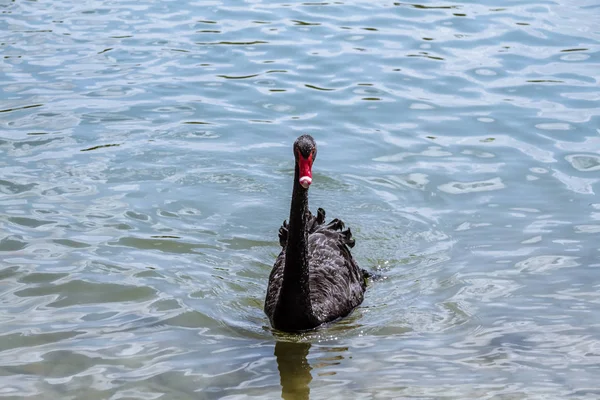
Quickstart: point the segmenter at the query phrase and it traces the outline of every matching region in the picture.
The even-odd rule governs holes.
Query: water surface
[[[23,399],[179,399],[306,398],[523,399],[599,398],[600,367],[600,199],[600,43],[599,4],[594,1],[375,2],[169,1],[0,1],[0,289],[0,397]],[[291,145],[300,133],[312,133],[320,147],[309,198],[313,211],[319,206],[351,227],[358,242],[353,252],[360,265],[386,277],[370,286],[364,304],[345,320],[308,334],[293,337],[272,332],[261,309],[268,276],[278,250],[277,229],[288,215],[293,171]]]

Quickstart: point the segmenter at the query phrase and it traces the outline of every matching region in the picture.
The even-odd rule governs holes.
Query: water
[[[0,303],[0,397],[46,399],[175,399],[310,398],[519,399],[599,398],[600,367],[600,202],[596,194],[600,189],[600,7],[597,1],[465,2],[311,2],[52,1],[0,0]],[[278,249],[276,232],[290,210],[293,139],[303,132],[311,133],[320,145],[309,199],[313,210],[320,206],[352,228],[358,243],[353,252],[360,265],[386,277],[370,286],[364,304],[346,320],[298,337],[272,332],[261,309],[268,276]]]

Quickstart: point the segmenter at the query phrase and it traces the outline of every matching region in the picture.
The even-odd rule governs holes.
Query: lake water
[[[600,395],[600,5],[597,0],[442,2],[342,1],[329,2],[65,0],[0,0],[0,397],[20,399],[232,399],[262,398],[313,399],[598,399]],[[356,238],[355,257],[361,266],[385,277],[370,285],[363,305],[343,321],[300,336],[273,333],[262,310],[268,275],[278,250],[277,230],[289,212],[293,167],[292,142],[301,133],[313,134],[319,147],[310,194],[311,209],[321,207],[350,226]]]

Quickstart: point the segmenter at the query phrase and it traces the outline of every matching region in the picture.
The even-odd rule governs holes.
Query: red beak
[[[299,158],[298,157],[300,175],[299,182],[303,188],[308,189],[308,188],[312,182],[312,169],[313,157],[312,152],[308,158],[304,158],[300,152],[298,152]]]

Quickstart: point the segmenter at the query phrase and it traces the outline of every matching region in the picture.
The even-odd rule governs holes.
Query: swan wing
[[[354,241],[350,229],[344,230],[344,224],[341,220],[335,219],[325,226],[322,222],[310,235],[308,239],[311,300],[313,312],[320,321],[327,322],[347,315],[362,302],[366,285],[363,272],[351,255],[350,248],[354,246]]]

